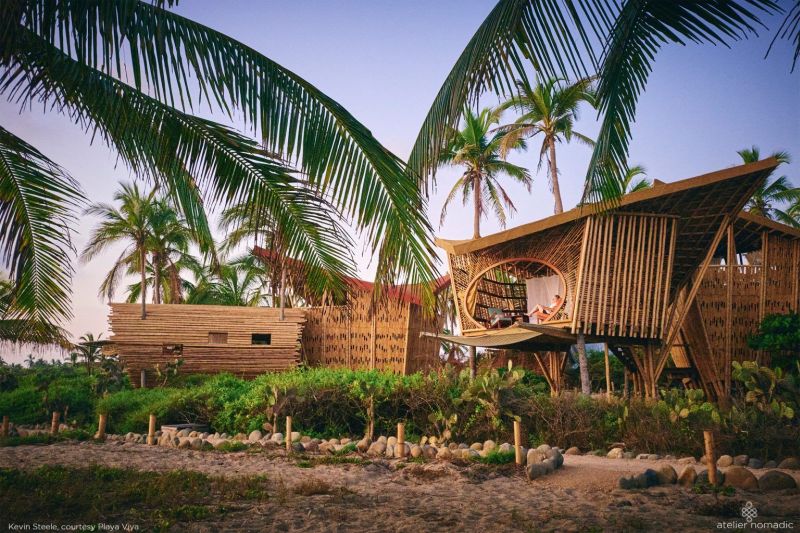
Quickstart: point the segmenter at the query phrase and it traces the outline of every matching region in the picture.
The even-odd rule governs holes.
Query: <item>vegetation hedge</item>
[[[450,436],[452,440],[470,442],[487,440],[512,441],[512,420],[519,419],[530,444],[547,443],[564,447],[577,446],[583,450],[606,449],[613,443],[624,442],[628,449],[649,453],[702,455],[702,429],[716,427],[720,452],[772,458],[800,454],[800,427],[798,417],[739,399],[723,411],[705,400],[701,391],[665,390],[658,402],[566,394],[551,398],[540,376],[517,369],[483,370],[473,383],[465,373],[449,368],[425,375],[400,376],[374,371],[322,368],[302,368],[293,371],[263,375],[249,382],[225,373],[210,377],[185,376],[177,383],[163,388],[118,390],[98,398],[91,377],[80,369],[62,365],[45,379],[33,369],[20,370],[15,388],[0,393],[0,414],[8,414],[15,423],[47,422],[50,410],[68,408],[69,418],[90,429],[96,422],[96,413],[107,412],[109,433],[146,432],[149,413],[156,413],[159,423],[174,422],[206,423],[217,432],[246,433],[277,421],[279,432],[285,415],[292,415],[294,429],[319,437],[359,436],[366,433],[372,404],[375,434],[393,435],[398,421],[405,422],[408,441],[423,435]],[[780,404],[796,405],[797,397]]]

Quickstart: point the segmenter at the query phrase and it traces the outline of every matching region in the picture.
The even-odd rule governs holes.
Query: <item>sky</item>
[[[408,156],[421,124],[437,92],[459,54],[495,3],[487,0],[391,1],[342,0],[246,1],[182,0],[176,12],[232,36],[300,75],[340,103],[372,131],[381,143],[403,159]],[[659,53],[645,92],[640,98],[630,151],[630,163],[644,165],[650,177],[669,182],[736,165],[736,151],[756,144],[764,154],[785,149],[799,161],[780,170],[800,187],[800,67],[790,74],[791,56],[787,42],[780,42],[767,59],[763,58],[773,34],[764,30],[759,38],[732,44],[731,49],[708,45],[668,46]],[[21,113],[18,105],[0,100],[0,123],[67,169],[79,181],[91,202],[110,202],[119,182],[136,179],[114,153],[98,140],[94,142],[67,118],[35,107]],[[86,332],[107,333],[107,305],[96,295],[99,284],[121,249],[117,247],[85,265],[77,261],[73,287],[74,317],[66,326],[75,338]],[[552,214],[553,202],[544,168],[536,173],[538,145],[533,139],[529,152],[512,156],[511,161],[530,168],[535,177],[532,193],[514,184],[507,185],[517,209],[508,226],[523,224]],[[449,207],[446,222],[439,228],[439,216],[444,198],[460,173],[456,168],[443,168],[437,175],[437,187],[429,201],[428,215],[438,235],[456,240],[471,237],[472,210],[457,203]],[[560,180],[565,209],[573,208],[580,196],[591,149],[579,144],[557,146]],[[595,111],[584,107],[575,129],[591,137],[598,131]],[[81,216],[73,239],[77,250],[82,249],[96,220]],[[361,275],[368,279],[374,266],[366,255],[357,257]],[[503,229],[490,217],[482,222],[483,235]],[[778,19],[766,21],[773,29],[778,27]]]

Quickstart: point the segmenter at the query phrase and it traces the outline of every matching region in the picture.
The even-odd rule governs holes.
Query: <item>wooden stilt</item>
[[[712,431],[706,430],[702,433],[704,434],[705,451],[707,462],[709,483],[713,486],[717,486],[717,475],[716,477],[717,469],[714,436]]]
[[[149,445],[154,445],[155,443],[156,419],[156,415],[151,413],[149,416],[148,434],[146,442]]]
[[[54,435],[58,434],[59,429],[60,413],[55,410],[52,414],[50,434]]]
[[[95,440],[105,440],[105,436],[107,419],[107,414],[99,414],[98,430],[95,436]]]
[[[292,449],[292,440],[291,436],[292,430],[292,417],[287,415],[286,420],[286,449],[287,453],[291,453]]]
[[[403,423],[397,423],[397,456],[401,458],[405,457],[405,432]]]
[[[606,394],[607,398],[611,399],[611,386],[610,369],[609,352],[608,343],[605,343],[604,346],[605,373],[606,379]]]
[[[518,465],[522,465],[523,461],[522,455],[521,434],[521,423],[515,420],[513,423],[514,438],[515,456],[515,463]]]

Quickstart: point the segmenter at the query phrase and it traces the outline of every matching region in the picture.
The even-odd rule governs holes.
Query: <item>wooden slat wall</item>
[[[613,215],[589,217],[577,296],[578,307],[573,320],[573,332],[581,330],[589,334],[638,338],[661,338],[664,332],[664,314],[669,298],[669,280],[674,251],[675,218],[657,215],[617,213]]]
[[[284,370],[295,367],[299,360],[302,333],[306,318],[302,309],[286,309],[284,322],[279,320],[279,310],[272,308],[152,304],[147,306],[147,319],[142,321],[140,304],[111,304],[110,320],[111,338],[134,383],[138,385],[141,370],[145,370],[149,381],[153,379],[156,364],[162,365],[175,359],[175,355],[164,355],[161,350],[164,344],[183,344],[183,365],[181,373],[205,373],[230,372],[238,376],[249,378],[268,371]],[[271,335],[271,345],[252,345],[250,336],[255,333]],[[209,344],[209,334],[213,333],[227,333],[227,344]]]

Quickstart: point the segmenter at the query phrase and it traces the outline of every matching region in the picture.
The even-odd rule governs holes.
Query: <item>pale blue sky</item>
[[[184,0],[177,11],[240,40],[302,76],[346,107],[386,146],[404,159],[408,155],[421,123],[441,83],[469,38],[493,6],[491,1],[442,0],[437,2],[340,1],[300,0],[293,2]],[[736,44],[731,49],[709,46],[668,47],[657,57],[654,72],[640,102],[631,150],[631,163],[646,165],[650,176],[671,182],[736,164],[736,150],[756,144],[766,153],[783,149],[800,159],[800,73],[789,74],[790,54],[785,42],[767,59],[762,58],[772,36],[765,33],[760,38]],[[69,170],[79,180],[91,201],[109,201],[118,181],[132,178],[122,162],[100,142],[90,145],[90,138],[65,118],[36,109],[19,115],[17,106],[0,102],[2,124]],[[117,254],[111,251],[87,265],[78,265],[74,285],[74,319],[67,327],[76,336],[88,331],[106,331],[107,306],[97,298],[97,286]],[[468,238],[471,234],[471,212],[454,204],[444,226],[438,231],[439,214],[444,197],[458,172],[447,168],[438,174],[439,188],[430,200],[429,215],[439,235],[449,238]],[[579,197],[590,149],[576,145],[560,147],[558,155],[565,208],[574,206]],[[509,224],[516,225],[552,214],[552,200],[543,171],[535,177],[533,194],[509,185],[519,211]],[[578,130],[591,136],[598,130],[592,111],[585,109]],[[81,249],[94,220],[81,218],[74,243]],[[512,160],[535,169],[537,148]],[[782,169],[796,184],[800,184],[799,164]],[[500,229],[493,219],[483,220],[484,234]],[[359,260],[364,276],[369,276],[369,257]]]

